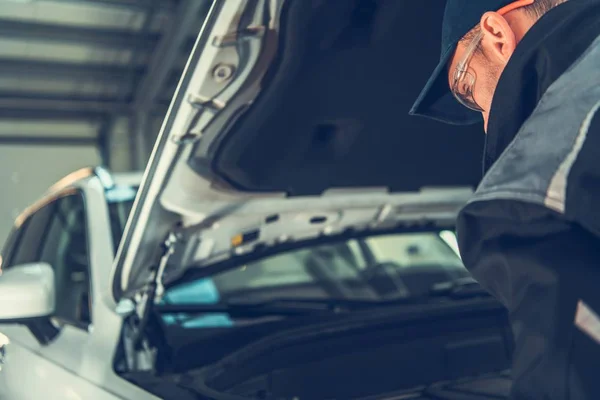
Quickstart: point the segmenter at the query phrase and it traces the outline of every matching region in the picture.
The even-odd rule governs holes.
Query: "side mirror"
[[[55,309],[55,291],[54,272],[51,266],[46,263],[31,263],[13,267],[3,273],[0,277],[0,323],[24,323],[28,320],[52,315]]]

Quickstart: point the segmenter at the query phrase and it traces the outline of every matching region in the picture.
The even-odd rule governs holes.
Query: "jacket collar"
[[[546,91],[586,50],[600,34],[600,0],[570,0],[547,13],[534,25],[519,44],[502,74],[495,92],[491,108],[484,154],[483,167],[485,174],[516,136],[523,124],[529,117]]]

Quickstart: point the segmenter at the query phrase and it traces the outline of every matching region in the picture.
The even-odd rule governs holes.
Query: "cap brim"
[[[442,122],[455,125],[469,125],[481,122],[482,118],[481,114],[465,107],[456,100],[450,91],[448,84],[447,73],[447,64],[454,52],[455,46],[452,46],[444,52],[439,62],[416,101],[409,112],[410,115],[426,117],[432,119]]]

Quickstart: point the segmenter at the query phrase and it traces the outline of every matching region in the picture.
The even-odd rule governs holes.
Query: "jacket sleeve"
[[[568,171],[566,186],[566,198],[564,214],[569,220],[576,221],[583,226],[600,237],[600,116],[600,101],[591,109],[579,128],[579,135],[572,151],[572,164]]]
[[[469,204],[461,213],[458,222],[458,239],[464,263],[478,281],[508,308],[515,340],[515,349],[513,359],[513,399],[600,399],[600,387],[597,382],[600,365],[600,320],[593,314],[600,311],[600,242],[597,237],[579,225],[566,221],[559,215],[544,207],[515,201],[489,201]],[[595,334],[593,328],[594,322],[599,323]]]

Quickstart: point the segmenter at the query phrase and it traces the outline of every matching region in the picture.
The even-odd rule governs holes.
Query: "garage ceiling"
[[[0,144],[19,143],[84,145],[99,144],[107,164],[110,158],[109,141],[113,135],[125,135],[134,137],[137,133],[151,136],[157,133],[153,128],[163,117],[196,36],[210,7],[210,0],[0,0]],[[137,157],[142,161],[143,154]]]

